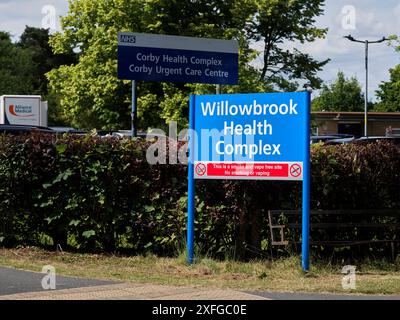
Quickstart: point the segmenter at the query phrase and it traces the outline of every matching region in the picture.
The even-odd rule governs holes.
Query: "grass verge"
[[[400,294],[400,263],[399,259],[394,263],[380,261],[368,262],[357,266],[356,289],[350,291],[342,289],[342,266],[326,264],[313,264],[309,273],[305,274],[301,271],[299,257],[284,258],[274,261],[253,261],[248,263],[233,261],[218,261],[203,257],[198,259],[193,265],[187,266],[184,255],[177,258],[165,258],[153,256],[142,256],[126,257],[113,255],[83,254],[65,252],[61,253],[47,251],[36,248],[23,248],[19,249],[0,249],[0,266],[12,267],[20,269],[41,272],[43,266],[49,264],[54,266],[58,275],[147,283],[194,286],[213,288],[227,288],[245,291],[309,292],[345,294]]]

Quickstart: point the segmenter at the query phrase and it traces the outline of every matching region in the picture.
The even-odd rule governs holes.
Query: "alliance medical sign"
[[[238,42],[234,40],[223,40],[152,34],[132,33],[122,32],[118,34],[118,79],[172,82],[201,83],[214,84],[237,84],[238,80]]]
[[[194,130],[193,138],[194,146],[193,162],[195,179],[238,179],[297,180],[303,180],[303,165],[306,160],[307,146],[309,142],[309,127],[308,123],[309,101],[309,92],[295,92],[293,93],[242,94],[222,95],[205,95],[193,96]]]
[[[41,120],[42,116],[42,106],[41,96],[0,96],[0,124],[21,125],[31,125],[36,126],[43,125]],[[43,116],[47,118],[47,113]]]

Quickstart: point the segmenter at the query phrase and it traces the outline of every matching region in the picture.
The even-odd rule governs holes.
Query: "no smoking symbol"
[[[195,170],[196,170],[196,174],[199,176],[203,176],[206,172],[206,167],[203,163],[199,163],[198,165],[197,163]]]
[[[300,176],[302,171],[302,169],[300,165],[298,164],[293,164],[290,168],[290,174],[291,176],[296,178]]]

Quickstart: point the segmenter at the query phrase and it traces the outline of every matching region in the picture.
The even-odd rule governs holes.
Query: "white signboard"
[[[30,125],[39,126],[41,122],[40,121],[41,96],[23,97],[15,97],[4,97],[4,109],[2,110],[4,113],[4,123],[14,125]]]

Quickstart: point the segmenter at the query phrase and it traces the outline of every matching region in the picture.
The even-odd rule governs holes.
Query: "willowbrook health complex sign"
[[[303,198],[302,263],[304,271],[309,269],[309,261],[308,241],[309,235],[309,197],[310,183],[309,179],[310,147],[310,92],[295,92],[293,93],[270,93],[215,95],[192,95],[190,100],[189,175],[189,198],[188,219],[192,221],[194,214],[194,179],[217,179],[282,180],[303,181]],[[188,235],[188,253],[190,262],[193,256],[193,245],[192,240]]]
[[[217,178],[226,179],[262,179],[285,180],[303,180],[303,164],[306,152],[303,141],[306,141],[306,113],[307,95],[303,93],[292,93],[290,94],[250,94],[199,96],[195,96],[194,116],[195,120],[194,125],[197,138],[194,157],[195,165],[195,179]]]

